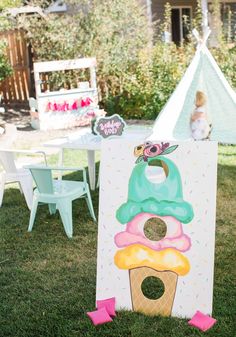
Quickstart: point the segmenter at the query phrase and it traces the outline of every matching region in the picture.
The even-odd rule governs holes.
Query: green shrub
[[[235,89],[236,87],[236,46],[228,45],[227,44],[223,42],[220,47],[221,48],[216,48],[212,49],[212,53],[218,64],[229,82]]]
[[[157,42],[154,47],[151,54],[140,53],[140,55],[135,69],[127,75],[123,84],[123,92],[118,96],[111,96],[105,100],[104,106],[110,113],[121,113],[125,118],[140,119],[155,119],[163,107],[181,79],[187,67],[190,63],[195,52],[195,48],[192,43],[185,45],[181,47],[177,47],[173,44],[165,44],[162,42]],[[236,88],[236,48],[223,43],[219,48],[212,48],[211,51],[221,69],[232,87]]]
[[[6,42],[5,44],[2,40],[0,43],[0,82],[6,78],[7,77],[11,75],[12,71],[12,69],[8,60],[6,53]]]
[[[96,56],[98,62],[97,73],[98,84],[100,91],[101,98],[105,99],[110,96],[115,96],[123,91],[123,83],[127,73],[134,69],[137,62],[138,54],[148,42],[148,31],[146,14],[142,7],[137,5],[137,0],[106,0],[102,1],[98,0],[82,0],[78,6],[78,1],[68,0],[67,4],[75,8],[72,14],[59,16],[54,14],[48,15],[46,20],[34,16],[24,16],[18,17],[18,27],[23,28],[26,32],[26,36],[28,40],[32,45],[35,52],[35,60],[40,61],[65,59]]]
[[[123,92],[117,97],[112,96],[106,101],[105,106],[107,109],[112,109],[112,112],[121,113],[125,118],[144,119],[154,119],[158,114],[177,85],[191,59],[194,52],[192,45],[188,45],[179,49],[173,44],[168,44],[158,41],[151,52],[147,49],[140,53],[139,58],[135,67],[128,75],[127,73],[123,86]]]
[[[23,1],[19,0],[1,0],[0,5],[0,11],[8,8],[21,6],[23,3]]]

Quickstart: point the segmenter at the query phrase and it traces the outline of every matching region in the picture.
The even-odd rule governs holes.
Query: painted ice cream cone
[[[169,248],[163,250],[157,251],[139,244],[135,244],[129,246],[124,249],[117,251],[115,258],[115,264],[121,269],[129,269],[131,294],[133,307],[133,310],[152,315],[160,314],[161,315],[168,316],[171,314],[178,277],[178,275],[183,276],[189,272],[190,267],[188,259],[181,253],[177,249]],[[164,285],[164,292],[162,296],[155,300],[150,299],[145,296],[142,291],[142,283],[148,276],[153,276],[161,280]]]
[[[175,272],[167,271],[160,272],[148,267],[141,267],[129,270],[132,302],[134,311],[141,312],[150,315],[156,315],[169,316],[171,313],[177,284],[178,276]],[[155,299],[150,299],[145,296],[142,291],[142,283],[146,278],[151,276],[159,279],[163,282],[164,286],[164,291],[163,295],[159,298]]]

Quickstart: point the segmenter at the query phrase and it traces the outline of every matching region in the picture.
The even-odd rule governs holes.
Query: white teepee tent
[[[191,63],[187,69],[183,77],[168,101],[160,113],[154,124],[153,132],[149,139],[183,140],[187,139],[191,139],[190,120],[190,116],[194,108],[194,103],[196,91],[201,90],[207,95],[207,112],[213,128],[211,134],[210,139],[220,141],[218,142],[236,144],[236,94],[227,81],[219,67],[210,52],[206,46],[206,40],[210,31],[203,42],[199,42],[195,55]]]

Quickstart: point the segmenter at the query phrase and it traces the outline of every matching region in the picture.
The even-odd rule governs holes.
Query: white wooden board
[[[183,196],[183,200],[191,206],[193,211],[193,218],[182,225],[184,235],[189,238],[191,243],[186,250],[179,252],[189,261],[190,269],[185,275],[178,275],[173,305],[171,311],[171,316],[190,317],[198,310],[211,315],[212,309],[214,262],[215,228],[216,198],[217,156],[217,142],[205,142],[171,142],[169,146],[179,145],[174,152],[161,156],[169,159],[175,166],[180,175]],[[117,211],[128,199],[128,188],[133,170],[135,170],[137,157],[134,156],[134,149],[137,145],[142,144],[141,140],[135,139],[131,141],[119,139],[103,141],[101,158],[100,179],[99,230],[98,237],[97,274],[97,283],[96,296],[98,300],[116,296],[117,310],[124,308],[133,311],[133,300],[131,296],[130,275],[129,270],[122,269],[115,264],[114,258],[118,251],[126,248],[118,247],[114,239],[117,234],[127,230],[127,224],[121,224],[117,217]],[[156,144],[161,144],[161,141],[152,141]],[[145,196],[145,186],[142,192]],[[127,242],[127,246],[132,245]]]

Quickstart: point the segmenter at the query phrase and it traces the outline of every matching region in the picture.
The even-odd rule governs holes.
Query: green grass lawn
[[[220,146],[219,151],[217,209],[216,249],[213,316],[219,321],[212,329],[205,333],[201,333],[197,329],[190,327],[184,319],[156,317],[148,317],[141,314],[129,312],[118,312],[114,322],[98,327],[93,327],[85,312],[94,310],[95,304],[97,225],[91,220],[84,200],[75,201],[73,209],[74,235],[72,240],[67,239],[59,216],[50,216],[46,207],[42,205],[38,212],[32,234],[26,232],[29,218],[29,212],[19,191],[13,186],[6,190],[2,207],[0,213],[0,336],[25,337],[49,336],[62,337],[91,337],[159,337],[214,336],[231,337],[235,336],[236,299],[235,275],[236,182],[236,147],[230,146]],[[83,152],[66,152],[66,162],[70,165],[82,165],[85,161]],[[95,211],[98,212],[98,190],[92,194]],[[51,162],[55,162],[55,157],[51,157]]]

